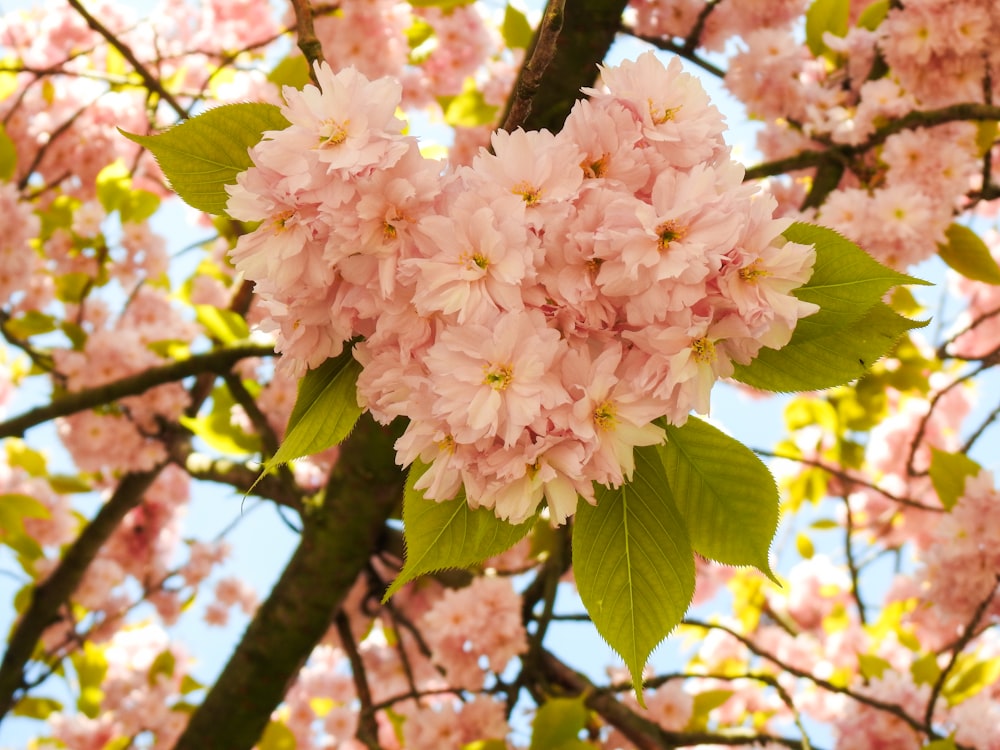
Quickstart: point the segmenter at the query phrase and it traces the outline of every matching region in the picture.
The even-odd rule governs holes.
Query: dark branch
[[[0,438],[21,436],[30,428],[51,420],[115,401],[124,397],[138,395],[156,386],[179,381],[187,377],[207,373],[226,374],[238,360],[253,357],[275,356],[272,348],[259,345],[245,345],[231,348],[220,349],[143,371],[107,384],[68,394],[52,400],[49,404],[0,423]]]
[[[261,606],[222,673],[175,746],[175,750],[249,750],[257,742],[272,713],[319,640],[323,637],[352,585],[378,547],[386,520],[401,499],[404,476],[395,464],[392,445],[401,430],[381,428],[366,414],[342,447],[341,454],[323,497],[304,512],[302,541],[265,603]]]

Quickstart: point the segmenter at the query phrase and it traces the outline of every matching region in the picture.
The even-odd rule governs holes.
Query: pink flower
[[[280,133],[283,152],[313,151],[317,159],[330,170],[344,170],[353,175],[378,164],[390,165],[404,154],[406,146],[400,135],[404,123],[393,115],[401,97],[401,84],[387,77],[371,81],[351,66],[335,73],[326,62],[315,64],[315,74],[319,86],[307,85],[300,91],[287,85],[282,92],[286,102],[282,110],[292,127]]]
[[[639,55],[636,61],[625,61],[614,67],[601,66],[601,80],[608,92],[587,88],[582,90],[596,100],[611,97],[622,103],[632,111],[643,136],[673,166],[685,168],[714,159],[724,148],[722,134],[725,128],[721,113],[709,103],[708,97],[697,78],[683,71],[679,58],[673,56],[665,68],[652,51]]]
[[[551,408],[570,399],[560,380],[556,363],[565,348],[557,331],[547,327],[544,317],[536,311],[498,314],[491,326],[472,324],[445,327],[427,353],[425,361],[436,397],[432,412],[447,421],[456,440],[462,443],[470,443],[497,435],[507,446],[516,442],[524,429],[541,416],[543,408]]]

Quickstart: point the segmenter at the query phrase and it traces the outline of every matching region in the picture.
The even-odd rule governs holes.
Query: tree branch
[[[527,57],[515,86],[515,97],[523,96],[518,87],[526,76],[534,91],[530,98],[529,111],[515,123],[529,130],[547,129],[554,133],[559,131],[580,94],[580,88],[593,85],[598,73],[597,64],[603,61],[614,39],[627,0],[550,0],[545,15],[547,19],[550,13],[561,13],[562,20],[558,30],[558,44],[553,47],[551,57],[545,52],[546,64],[542,71],[534,67],[533,54]],[[536,33],[536,37],[546,31],[544,20]],[[511,115],[507,114],[503,121],[513,123]]]
[[[309,64],[310,75],[315,81],[314,64],[324,60],[321,44],[315,34],[313,12],[310,6],[310,0],[291,0],[296,20],[297,44]]]
[[[103,385],[72,393],[54,399],[45,406],[34,409],[0,424],[0,438],[21,436],[30,428],[59,417],[66,416],[129,396],[138,395],[154,387],[204,373],[226,374],[238,360],[253,357],[276,356],[272,347],[249,344],[230,348],[218,349],[137,373]]]
[[[142,62],[138,60],[131,48],[119,39],[117,35],[106,27],[85,9],[79,0],[66,0],[69,4],[86,22],[90,28],[101,36],[129,62],[142,79],[148,90],[157,94],[168,104],[181,119],[187,119],[189,115],[188,111],[164,87],[158,78],[152,75]]]
[[[13,706],[17,698],[16,694],[24,685],[23,669],[31,657],[44,630],[56,621],[59,609],[70,597],[82,579],[90,563],[127,513],[141,502],[145,492],[166,464],[161,464],[148,471],[128,474],[122,479],[114,493],[67,551],[49,577],[34,589],[27,610],[17,623],[9,641],[0,668],[0,717],[4,716]]]
[[[771,743],[798,750],[807,750],[811,747],[807,741],[775,736],[751,730],[741,729],[731,733],[713,732],[686,732],[668,731],[634,711],[617,699],[611,691],[599,689],[584,675],[572,669],[548,651],[542,654],[540,666],[549,680],[576,695],[584,695],[587,707],[596,712],[606,721],[614,726],[640,750],[673,750],[677,748],[710,744],[732,746],[747,746]]]
[[[514,91],[508,102],[507,113],[502,126],[504,130],[510,132],[521,126],[528,118],[532,109],[532,102],[540,87],[544,73],[554,58],[565,15],[565,0],[550,0],[535,35],[531,46],[514,87]]]
[[[175,750],[248,750],[257,742],[273,711],[319,640],[325,634],[349,590],[378,547],[384,524],[402,496],[404,475],[394,462],[393,442],[402,430],[397,423],[393,429],[379,427],[369,415],[364,415],[343,448],[322,498],[304,512],[302,541],[265,603],[261,606],[222,673],[175,746]]]
[[[837,146],[832,144],[826,150],[806,150],[788,157],[760,164],[746,169],[745,180],[759,179],[807,168],[842,162],[863,154],[886,141],[893,134],[907,130],[931,127],[956,121],[1000,121],[1000,107],[986,104],[972,103],[962,103],[935,110],[909,112],[904,116],[893,120],[878,129],[862,143],[854,146]]]

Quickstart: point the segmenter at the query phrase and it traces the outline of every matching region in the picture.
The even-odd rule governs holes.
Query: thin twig
[[[944,512],[942,508],[923,504],[913,499],[896,495],[882,488],[870,481],[854,476],[849,473],[824,463],[818,460],[756,448],[752,448],[754,452],[762,456],[793,461],[822,470],[849,485],[854,485],[873,490],[892,502],[909,507],[930,512],[939,513]]]
[[[67,394],[54,399],[45,406],[36,408],[0,424],[0,438],[22,436],[30,428],[51,420],[115,401],[128,396],[138,395],[154,387],[203,373],[220,374],[227,372],[239,360],[251,357],[275,356],[273,349],[266,346],[249,344],[211,351],[137,373],[106,384]]]
[[[310,5],[310,0],[291,0],[296,19],[296,27],[298,40],[297,44],[308,62],[311,76],[315,83],[315,64],[324,61],[321,43],[315,33],[313,11]]]
[[[351,630],[350,621],[342,608],[335,616],[335,624],[340,640],[351,666],[351,670],[356,692],[360,702],[360,708],[356,738],[363,744],[371,750],[381,750],[378,740],[378,728],[369,685],[364,664]]]
[[[859,621],[862,626],[866,625],[866,609],[861,596],[859,580],[859,570],[854,558],[852,540],[854,525],[853,513],[848,500],[844,497],[844,502],[846,513],[845,536],[845,550],[848,567],[852,583],[851,590],[858,612]]]
[[[976,629],[993,600],[996,593],[996,587],[1000,582],[1000,576],[997,576],[994,586],[988,594],[975,609],[970,620],[962,634],[952,647],[948,663],[941,671],[932,688],[924,716],[924,720],[928,733],[931,733],[934,709],[949,675],[956,664],[959,655],[964,649],[977,635]]]
[[[169,105],[180,118],[185,119],[189,118],[189,113],[162,84],[160,80],[151,74],[142,62],[138,60],[131,48],[120,39],[118,35],[111,31],[85,9],[79,0],[66,0],[69,4],[86,22],[90,28],[101,36],[113,47],[132,65],[134,70],[139,74],[148,90],[157,94]]]

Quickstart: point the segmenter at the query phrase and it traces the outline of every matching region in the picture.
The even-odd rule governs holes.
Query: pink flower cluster
[[[287,130],[268,132],[252,152],[255,163],[230,189],[229,214],[262,224],[240,240],[232,255],[236,268],[256,284],[287,367],[298,373],[338,354],[353,335],[366,337],[353,352],[365,368],[358,382],[359,400],[381,422],[405,415],[411,423],[396,447],[399,462],[431,465],[416,485],[431,499],[450,500],[464,484],[470,505],[493,508],[498,516],[517,523],[531,516],[545,497],[554,524],[574,513],[578,494],[593,502],[592,481],[616,487],[632,476],[632,448],[663,440],[657,417],[681,425],[691,410],[707,413],[712,383],[752,360],[762,346],[779,347],[788,342],[797,319],[815,310],[790,294],[810,276],[814,250],[782,239],[788,221],[772,219],[774,201],[742,185],[742,168],[728,158],[721,117],[695,78],[649,54],[602,71],[604,90],[586,90],[591,99],[578,102],[561,132],[497,132],[470,165],[449,171],[424,157],[393,115],[401,87],[390,79],[370,81],[350,67],[336,74],[324,64],[315,68],[320,87],[285,88]]]
[[[521,616],[522,598],[513,588],[508,578],[488,577],[476,577],[468,587],[446,591],[421,620],[433,661],[444,668],[450,685],[476,690],[482,688],[486,674],[480,662],[485,662],[491,672],[499,675],[513,658],[527,651],[527,637]]]

